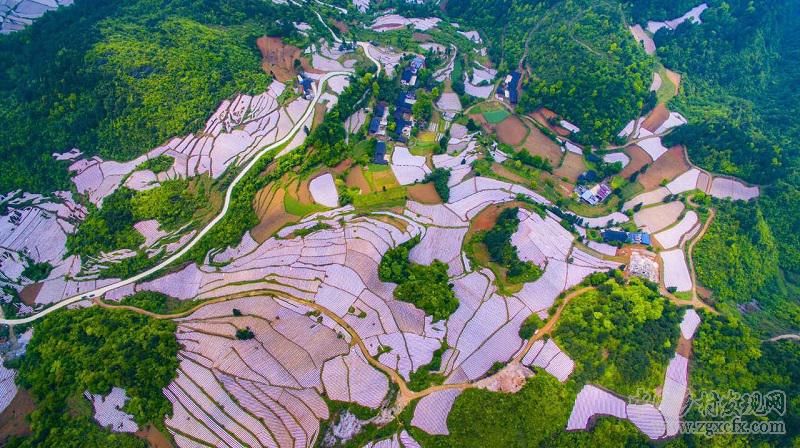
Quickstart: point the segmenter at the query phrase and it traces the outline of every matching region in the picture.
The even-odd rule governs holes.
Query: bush
[[[443,202],[448,202],[450,191],[448,184],[449,179],[451,174],[449,169],[441,168],[436,168],[424,178],[423,183],[433,182],[435,189]]]
[[[378,268],[379,279],[386,282],[393,282],[399,285],[394,291],[395,298],[413,304],[433,317],[435,321],[448,318],[458,307],[458,302],[452,289],[447,273],[447,265],[437,260],[428,266],[411,263],[408,259],[409,252],[420,240],[418,236],[409,241],[387,251],[384,255]]]
[[[526,340],[531,338],[535,333],[537,329],[541,328],[543,322],[540,317],[536,314],[531,314],[523,323],[519,330],[519,335],[521,339]]]

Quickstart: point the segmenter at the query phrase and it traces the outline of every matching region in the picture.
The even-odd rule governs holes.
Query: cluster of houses
[[[575,192],[580,198],[582,200],[591,205],[596,205],[604,201],[613,191],[604,181],[589,188],[583,185],[577,185],[575,188]]]
[[[412,114],[413,105],[417,102],[415,90],[417,84],[419,71],[425,66],[425,58],[416,55],[402,72],[400,79],[401,84],[407,88],[400,91],[394,105],[393,120],[395,124],[394,134],[388,137],[400,142],[406,142],[415,123]],[[379,102],[376,106],[368,128],[369,135],[381,137],[386,137],[389,118],[389,106],[384,102]]]
[[[518,71],[514,71],[507,75],[496,91],[496,98],[501,101],[505,100],[512,104],[517,104],[518,102],[519,86],[521,75]]]

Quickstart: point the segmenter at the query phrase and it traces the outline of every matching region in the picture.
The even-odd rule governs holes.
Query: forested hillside
[[[47,192],[68,187],[68,175],[62,164],[53,161],[51,154],[77,147],[89,155],[98,154],[105,158],[124,160],[134,157],[172,137],[197,130],[223,99],[236,93],[262,91],[270,82],[269,76],[262,71],[255,39],[276,25],[276,18],[301,20],[303,9],[286,7],[258,0],[221,1],[209,0],[132,0],[77,0],[74,5],[47,15],[26,30],[0,38],[0,129],[0,192],[21,188],[25,190]]]
[[[531,76],[523,90],[520,106],[526,113],[543,106],[552,109],[583,129],[578,138],[587,143],[599,144],[611,141],[628,121],[639,115],[648,98],[654,60],[645,55],[624,26],[623,10],[615,4],[571,0],[550,2],[453,0],[447,3],[448,12],[465,20],[483,30],[485,35],[497,37],[489,43],[490,55],[499,62],[500,71],[516,69],[520,60],[525,56],[525,68]]]
[[[800,279],[800,159],[800,123],[797,119],[800,108],[800,97],[797,93],[797,81],[800,77],[800,38],[795,31],[800,24],[800,3],[789,0],[770,2],[735,1],[711,2],[699,25],[683,25],[672,31],[661,30],[655,36],[659,56],[667,66],[683,74],[682,93],[670,102],[670,108],[678,110],[688,118],[689,124],[679,128],[665,139],[665,144],[683,143],[687,146],[692,160],[707,169],[737,176],[763,186],[761,199],[749,205],[720,206],[718,219],[696,253],[700,281],[712,288],[718,299],[739,303],[756,301],[796,329],[800,324],[797,316],[798,296],[796,285]]]

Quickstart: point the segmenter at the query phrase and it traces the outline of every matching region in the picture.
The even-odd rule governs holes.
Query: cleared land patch
[[[641,169],[645,165],[651,162],[651,158],[643,149],[636,145],[632,145],[625,148],[625,153],[630,157],[630,161],[621,172],[620,176],[627,178],[631,176],[635,172]]]
[[[583,156],[571,152],[567,152],[564,158],[562,165],[554,170],[554,174],[560,177],[566,177],[570,182],[575,183],[580,175],[582,173],[586,171],[586,166],[584,162]]]
[[[498,124],[497,123],[496,130],[497,136],[501,142],[514,146],[516,146],[522,143],[528,134],[528,129],[517,116],[508,116]]]
[[[531,128],[527,138],[523,143],[523,147],[532,155],[537,155],[549,160],[553,166],[558,166],[562,156],[562,151],[560,146],[548,137],[540,130],[536,127]]]
[[[442,201],[435,189],[434,184],[430,182],[423,184],[415,184],[407,187],[407,191],[409,198],[420,203],[431,204],[441,204]]]
[[[689,170],[691,167],[684,157],[684,149],[680,146],[674,146],[665,153],[654,162],[645,173],[639,176],[638,180],[645,188],[645,190],[650,190],[659,187],[664,179],[669,181],[675,178],[679,175]]]
[[[265,72],[273,74],[278,81],[286,83],[294,80],[296,73],[294,69],[294,61],[300,58],[301,51],[299,48],[283,43],[280,37],[270,37],[264,36],[257,39],[256,43],[262,56],[262,66]]]

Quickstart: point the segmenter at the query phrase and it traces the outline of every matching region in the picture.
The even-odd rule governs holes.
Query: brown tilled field
[[[270,37],[264,36],[259,38],[256,42],[262,56],[262,66],[265,72],[273,74],[277,80],[284,83],[292,81],[296,75],[294,68],[294,61],[300,58],[301,52],[299,48],[290,45],[284,44],[280,37]]]
[[[524,140],[528,133],[528,129],[518,117],[511,115],[505,119],[496,126],[496,132],[499,140],[504,143],[514,146],[520,145]]]
[[[31,284],[24,287],[19,293],[20,298],[22,302],[29,306],[33,306],[35,304],[35,300],[39,293],[43,285],[42,281],[37,283]]]
[[[141,429],[135,433],[135,436],[146,441],[151,448],[170,448],[173,446],[165,435],[152,424],[147,424],[144,429]]]
[[[350,30],[348,26],[348,25],[341,21],[337,20],[333,20],[334,25],[338,30],[341,34],[348,34]]]
[[[664,104],[658,104],[648,115],[643,122],[641,126],[651,132],[655,132],[669,117],[669,111]]]
[[[297,217],[289,214],[285,211],[284,204],[285,189],[274,184],[270,184],[258,192],[255,199],[255,210],[260,220],[259,224],[254,227],[251,231],[252,238],[259,243],[262,243],[271,237],[274,233],[285,225],[297,221]]]
[[[530,117],[551,130],[561,136],[567,136],[571,133],[568,130],[560,126],[555,126],[550,124],[548,120],[552,118],[556,118],[559,116],[554,112],[546,108],[541,108],[531,114],[530,113]]]
[[[309,185],[312,176],[311,176],[299,182],[296,191],[296,196],[299,201],[303,204],[313,204],[314,202],[313,197],[310,192]]]
[[[635,172],[642,168],[645,165],[651,162],[650,156],[640,146],[632,145],[625,148],[624,151],[631,159],[628,165],[621,171],[620,176],[627,178]]]
[[[5,445],[11,437],[21,436],[30,434],[30,428],[26,418],[34,410],[35,406],[33,399],[28,391],[20,388],[10,403],[0,415],[0,445]]]
[[[562,165],[554,170],[554,174],[559,177],[566,177],[571,182],[576,182],[580,174],[582,174],[587,169],[582,155],[579,155],[568,151],[565,156]]]
[[[352,187],[359,188],[362,194],[367,194],[372,192],[368,182],[364,175],[363,168],[359,165],[351,169],[346,177],[345,182],[347,187],[354,188]]]
[[[433,37],[429,34],[416,32],[412,34],[412,36],[413,40],[419,42],[428,42],[433,40]]]
[[[490,125],[488,123],[485,119],[482,114],[478,113],[476,114],[471,114],[470,113],[469,118],[473,119],[475,122],[482,126],[486,129],[491,132],[494,132],[494,128]]]
[[[410,199],[414,200],[414,201],[426,204],[441,204],[442,200],[436,191],[433,183],[428,183],[424,184],[415,184],[407,187],[407,193]]]
[[[464,241],[468,241],[470,236],[482,230],[489,230],[495,225],[500,214],[504,209],[515,207],[525,207],[525,203],[517,201],[512,201],[503,203],[491,205],[487,207],[476,215],[472,220],[470,224],[470,228],[464,240]]]
[[[312,130],[316,128],[320,124],[321,124],[324,119],[327,109],[326,105],[319,103],[315,105],[314,114],[312,122]]]
[[[560,146],[554,142],[541,131],[538,128],[532,127],[528,136],[523,145],[531,155],[538,155],[549,160],[553,166],[557,166],[560,162],[562,156],[562,152]]]
[[[684,151],[682,146],[674,146],[655,161],[646,172],[637,179],[644,186],[646,191],[653,189],[659,186],[664,179],[669,181],[691,168],[684,156]]]

